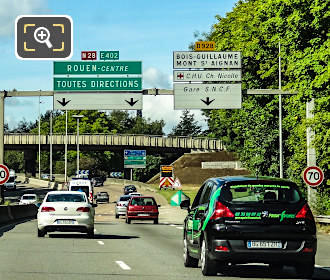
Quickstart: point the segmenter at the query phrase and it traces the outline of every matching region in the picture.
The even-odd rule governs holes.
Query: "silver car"
[[[127,210],[127,206],[129,201],[132,196],[130,195],[122,195],[118,200],[116,203],[115,212],[115,217],[118,219],[120,215],[126,215]]]

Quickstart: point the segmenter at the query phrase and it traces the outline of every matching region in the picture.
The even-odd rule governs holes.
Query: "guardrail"
[[[330,216],[326,216],[320,215],[318,216],[316,216],[316,222],[323,224],[330,224]]]
[[[35,217],[39,208],[36,205],[32,204],[30,205],[22,205],[4,206],[0,206],[0,225],[3,224],[14,222],[21,219]]]

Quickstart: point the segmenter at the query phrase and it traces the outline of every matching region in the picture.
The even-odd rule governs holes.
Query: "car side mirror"
[[[161,207],[161,205],[156,205],[159,207],[157,208]]]
[[[183,200],[180,204],[180,208],[185,210],[190,211],[190,199],[186,200]]]
[[[94,208],[95,208],[99,205],[93,203],[92,206]]]

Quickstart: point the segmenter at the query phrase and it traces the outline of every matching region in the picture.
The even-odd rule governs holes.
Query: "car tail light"
[[[300,211],[296,214],[296,218],[300,218],[307,219],[314,221],[314,218],[312,213],[308,205],[309,204],[305,204]]]
[[[41,212],[51,212],[55,211],[55,208],[51,207],[42,207]]]
[[[226,246],[216,246],[215,249],[215,251],[223,251],[228,252],[229,250],[230,249]]]
[[[223,218],[226,217],[234,217],[234,215],[230,210],[230,209],[221,203],[220,202],[216,202],[215,209],[213,215],[212,214],[211,219]]]
[[[78,207],[76,211],[79,212],[89,212],[90,210],[90,208],[88,207],[79,207],[79,209]]]
[[[304,247],[303,252],[308,253],[312,253],[314,251],[313,248],[305,248]]]

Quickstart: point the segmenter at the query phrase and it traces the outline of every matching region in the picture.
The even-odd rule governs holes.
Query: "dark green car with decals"
[[[238,177],[209,178],[200,188],[191,206],[189,200],[182,201],[180,205],[182,209],[188,209],[188,214],[185,220],[183,237],[184,251],[184,266],[189,267],[197,267],[200,259],[203,275],[214,275],[220,272],[224,272],[230,265],[246,263],[268,263],[273,273],[279,273],[285,264],[294,266],[299,277],[309,278],[313,275],[317,243],[315,222],[311,211],[307,203],[302,197],[295,183],[283,179],[263,177],[236,176]]]

